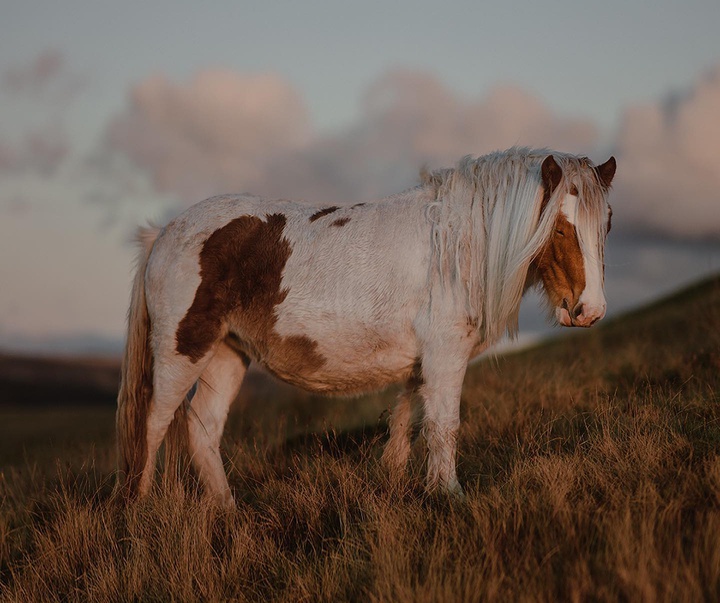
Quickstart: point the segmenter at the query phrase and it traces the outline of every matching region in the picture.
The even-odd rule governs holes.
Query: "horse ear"
[[[543,183],[545,189],[544,194],[543,205],[547,203],[555,190],[559,184],[562,177],[562,170],[552,155],[548,155],[543,161],[541,168],[541,175]]]
[[[616,161],[613,155],[606,162],[595,168],[600,181],[605,188],[609,188],[610,186],[616,171]]]
[[[562,170],[555,160],[553,155],[548,155],[543,162],[542,165],[541,171],[543,183],[550,195],[558,185],[562,177]]]

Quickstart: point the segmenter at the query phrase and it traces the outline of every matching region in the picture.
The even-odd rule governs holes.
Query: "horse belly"
[[[379,390],[391,384],[407,380],[411,376],[417,361],[417,354],[414,339],[410,337],[381,338],[364,336],[360,334],[342,333],[335,337],[324,337],[314,341],[313,352],[308,363],[289,363],[272,353],[262,362],[268,369],[283,380],[313,392],[341,395],[350,395]]]

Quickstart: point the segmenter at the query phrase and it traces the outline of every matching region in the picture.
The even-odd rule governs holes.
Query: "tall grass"
[[[656,307],[541,348],[471,367],[464,391],[459,473],[467,494],[464,501],[426,493],[422,487],[424,446],[418,438],[408,479],[393,483],[378,464],[386,424],[377,418],[390,403],[388,396],[336,402],[301,397],[284,402],[294,406],[289,424],[276,419],[282,403],[246,405],[234,417],[224,447],[238,506],[228,513],[211,506],[189,476],[182,486],[162,483],[150,499],[126,508],[112,498],[112,440],[67,446],[54,466],[26,459],[5,471],[0,480],[0,594],[8,601],[475,601],[479,600],[578,601],[717,601],[720,597],[720,284],[714,281]]]

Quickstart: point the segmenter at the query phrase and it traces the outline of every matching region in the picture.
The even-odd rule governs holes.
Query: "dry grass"
[[[417,601],[540,600],[717,601],[720,593],[720,283],[716,280],[650,310],[551,345],[471,368],[465,386],[459,472],[468,497],[461,501],[425,493],[421,485],[423,446],[416,442],[411,476],[401,483],[391,483],[378,464],[386,424],[377,419],[390,397],[333,403],[306,397],[291,400],[293,420],[276,423],[281,402],[251,405],[235,416],[225,447],[238,508],[226,514],[211,507],[194,486],[165,486],[148,501],[125,508],[112,499],[111,413],[108,409],[106,432],[96,426],[94,445],[75,426],[76,441],[57,448],[58,463],[29,462],[43,451],[34,448],[0,477],[0,595],[8,601],[268,601]]]

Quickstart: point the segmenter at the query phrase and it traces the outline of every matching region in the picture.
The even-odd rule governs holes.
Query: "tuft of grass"
[[[241,400],[223,445],[237,507],[225,513],[208,502],[190,474],[181,485],[159,483],[151,498],[126,507],[113,498],[112,416],[94,415],[92,433],[80,410],[57,429],[65,432],[49,449],[31,438],[24,456],[11,452],[13,431],[6,429],[0,480],[0,598],[10,601],[476,601],[480,600],[717,601],[720,595],[720,283],[717,278],[665,302],[597,328],[519,354],[480,363],[469,370],[463,394],[463,420],[459,443],[459,473],[467,495],[463,501],[423,491],[423,440],[415,442],[412,468],[405,480],[391,481],[378,462],[387,427],[381,413],[391,404],[391,393],[348,402],[319,399],[285,390],[269,391],[262,404]],[[26,437],[43,424],[42,411],[12,418]]]

